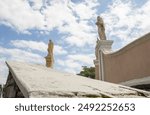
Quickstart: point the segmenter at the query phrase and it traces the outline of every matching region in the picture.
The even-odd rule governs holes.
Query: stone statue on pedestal
[[[99,16],[98,15],[96,24],[98,28],[99,39],[100,38],[102,40],[106,40],[105,29],[104,23],[102,18]]]
[[[53,68],[54,60],[53,55],[53,51],[54,45],[52,41],[50,40],[49,39],[48,50],[47,48],[48,54],[45,58],[46,60],[46,66],[52,68]]]

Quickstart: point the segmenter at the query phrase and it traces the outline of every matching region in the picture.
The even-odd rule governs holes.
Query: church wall
[[[134,79],[139,78],[150,76],[150,33],[146,35],[137,40],[126,46],[120,50],[116,52],[109,54],[103,54],[104,58],[104,73],[105,79],[103,80],[107,81],[117,83],[126,81]]]

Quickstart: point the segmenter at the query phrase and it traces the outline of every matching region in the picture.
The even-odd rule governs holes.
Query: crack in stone
[[[94,90],[95,90],[99,91],[102,96],[102,98],[114,98],[114,96],[109,94],[107,94],[96,88],[91,86],[85,85],[83,85],[93,89]]]

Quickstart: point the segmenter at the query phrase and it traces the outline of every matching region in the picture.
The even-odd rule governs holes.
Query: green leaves
[[[92,67],[82,66],[82,71],[78,74],[77,75],[85,76],[86,77],[95,79],[95,67]]]

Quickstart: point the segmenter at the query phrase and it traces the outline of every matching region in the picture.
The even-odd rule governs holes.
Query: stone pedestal
[[[108,52],[112,50],[111,48],[113,43],[113,40],[99,40],[98,45],[98,50],[101,51],[99,50],[104,51]]]
[[[105,80],[104,75],[104,69],[103,54],[106,53],[110,53],[112,49],[111,50],[112,43],[113,45],[113,40],[98,40],[96,46],[95,50],[97,51],[95,51],[96,55],[96,60],[94,60],[95,68],[95,78],[99,80],[103,80],[104,81]]]
[[[52,60],[53,57],[49,55],[45,57],[46,61],[46,67],[54,68],[53,67],[53,58]]]

